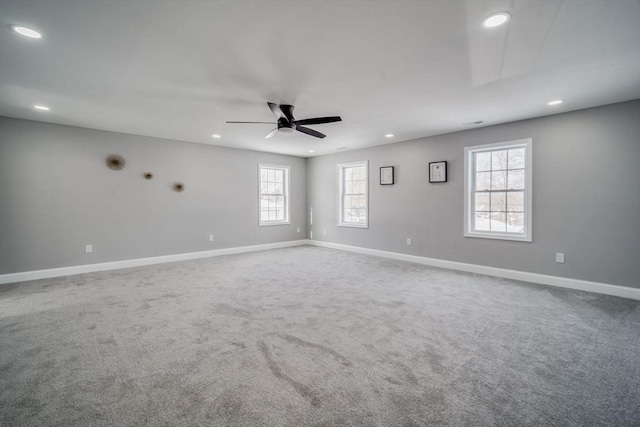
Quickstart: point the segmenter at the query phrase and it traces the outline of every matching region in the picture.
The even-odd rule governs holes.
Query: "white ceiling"
[[[483,120],[485,126],[640,98],[640,0],[554,0],[344,1],[219,1],[1,0],[0,9],[0,115],[126,133],[301,156],[305,157],[440,134],[475,127],[467,123]],[[296,119],[340,114],[343,122],[309,126],[328,135],[323,141],[297,132],[264,139],[271,125],[225,124],[225,120],[274,121],[266,101],[294,104]],[[479,25],[488,14],[509,11],[512,20],[505,26],[487,30]],[[9,28],[13,24],[29,26],[43,33],[40,41],[21,37]],[[561,106],[549,107],[545,103],[557,98],[566,100]],[[50,105],[50,112],[35,111],[33,104]]]

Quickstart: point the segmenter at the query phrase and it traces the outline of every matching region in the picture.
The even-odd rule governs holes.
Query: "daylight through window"
[[[465,235],[471,237],[481,237],[502,239],[531,241],[531,139],[465,148],[465,195]]]
[[[364,228],[368,227],[368,161],[338,165],[339,171],[339,185],[340,203],[339,220],[338,225]]]
[[[268,225],[289,224],[289,167],[283,166],[261,165],[259,167],[259,225]]]

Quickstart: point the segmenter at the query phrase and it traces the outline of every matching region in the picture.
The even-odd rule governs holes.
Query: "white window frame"
[[[523,139],[489,144],[465,147],[464,151],[464,237],[470,237],[505,240],[532,242],[532,196],[533,192],[532,171],[532,138]],[[497,151],[515,148],[525,148],[525,164],[524,205],[524,233],[518,233],[500,232],[494,231],[474,230],[475,206],[474,192],[475,182],[475,174],[474,153],[490,151]]]
[[[259,226],[263,226],[286,225],[290,224],[290,203],[289,199],[290,189],[290,166],[264,164],[258,164],[258,214]],[[261,192],[262,183],[261,174],[263,168],[281,170],[284,172],[284,183],[283,187],[285,218],[284,220],[262,220],[261,209],[261,196],[263,195]]]
[[[338,174],[338,226],[345,227],[364,228],[368,228],[369,220],[369,173],[368,160],[362,161],[339,164],[337,166]],[[344,212],[343,206],[344,198],[344,172],[346,168],[353,167],[360,167],[364,165],[365,173],[365,191],[364,195],[366,199],[365,207],[366,217],[366,221],[363,223],[357,222],[359,223],[345,221],[343,216]]]

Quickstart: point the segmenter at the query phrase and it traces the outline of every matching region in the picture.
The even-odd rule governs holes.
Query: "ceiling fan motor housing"
[[[278,120],[278,130],[282,132],[289,133],[293,133],[296,129],[296,124],[291,121],[290,121],[285,118],[281,118],[279,119]]]

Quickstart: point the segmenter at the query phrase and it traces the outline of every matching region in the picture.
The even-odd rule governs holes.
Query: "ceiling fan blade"
[[[278,124],[274,122],[254,122],[236,121],[226,121],[226,123],[241,124]]]
[[[277,119],[286,118],[285,114],[283,112],[278,105],[270,102],[267,103],[267,104]]]
[[[276,128],[274,129],[265,136],[265,140],[266,139],[270,138],[278,132],[278,128]]]
[[[312,136],[319,138],[324,138],[327,136],[323,134],[312,129],[301,126],[296,126],[296,130],[309,135]]]
[[[341,117],[337,116],[332,116],[328,117],[322,117],[296,120],[292,123],[294,123],[297,125],[311,125],[328,123],[341,121]]]

